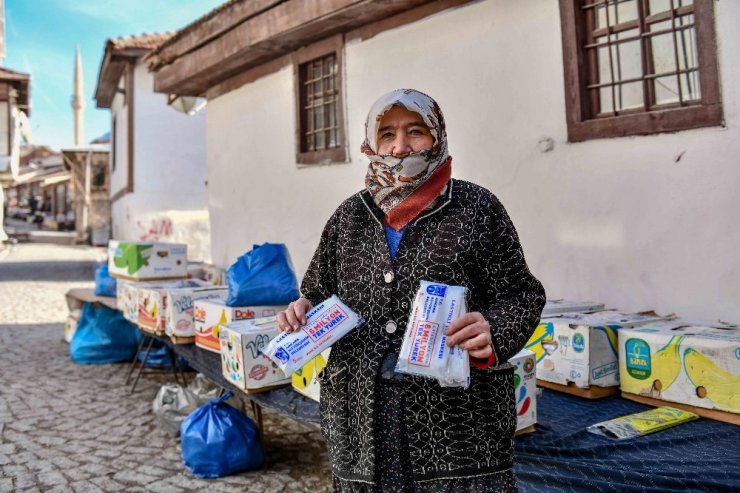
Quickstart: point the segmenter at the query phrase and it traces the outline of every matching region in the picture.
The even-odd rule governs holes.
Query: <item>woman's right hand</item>
[[[311,310],[312,306],[311,302],[305,298],[299,298],[299,299],[289,304],[286,310],[279,312],[277,315],[278,326],[279,330],[284,331],[293,332],[299,329],[301,325],[305,325],[307,323],[306,314]]]

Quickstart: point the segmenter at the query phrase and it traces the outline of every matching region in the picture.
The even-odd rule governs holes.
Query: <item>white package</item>
[[[271,341],[263,352],[268,357],[273,360],[286,375],[291,375],[295,370],[299,369],[357,326],[365,322],[360,316],[345,305],[337,296],[333,295],[323,302],[314,307],[307,315],[307,324],[300,327],[296,332],[283,332]]]
[[[465,299],[467,288],[459,286],[451,286],[422,280],[413,303],[402,345],[400,351],[396,370],[403,373],[436,378],[442,386],[457,386],[468,387],[470,371],[468,353],[458,346],[450,347],[446,344],[447,338],[444,333],[450,323],[466,312]]]

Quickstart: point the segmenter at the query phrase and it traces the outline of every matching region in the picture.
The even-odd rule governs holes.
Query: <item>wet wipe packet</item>
[[[699,416],[690,412],[667,406],[664,406],[597,423],[586,428],[589,432],[620,440],[642,436],[669,428],[698,418]]]
[[[396,370],[402,373],[428,377],[437,379],[441,386],[468,388],[470,381],[470,365],[467,351],[458,346],[450,347],[446,344],[447,338],[444,333],[449,324],[467,311],[465,300],[467,288],[459,286],[453,286],[421,280],[420,287],[415,297],[398,359]]]
[[[316,306],[307,314],[307,323],[294,332],[283,332],[269,342],[263,353],[277,364],[280,369],[288,376],[302,367],[353,329],[364,323],[363,319],[356,313],[344,304],[335,294],[334,295]]]

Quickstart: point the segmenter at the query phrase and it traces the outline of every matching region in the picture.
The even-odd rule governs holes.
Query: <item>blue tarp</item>
[[[740,492],[740,427],[703,418],[646,436],[620,441],[586,432],[587,426],[610,419],[642,411],[651,407],[615,396],[593,401],[545,389],[537,404],[538,414],[536,432],[515,437],[515,467],[520,493],[597,492],[627,493],[632,492]]]

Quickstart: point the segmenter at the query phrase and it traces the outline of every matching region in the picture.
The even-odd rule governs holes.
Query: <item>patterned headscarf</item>
[[[451,171],[451,158],[448,153],[447,138],[444,119],[438,104],[430,96],[412,89],[398,89],[384,95],[377,100],[371,108],[366,121],[366,137],[360,149],[368,157],[370,161],[365,180],[366,187],[375,202],[386,215],[386,223],[397,230],[402,228],[435,200],[444,189],[450,177]],[[431,148],[417,153],[410,153],[403,157],[377,154],[377,133],[380,121],[384,114],[394,106],[399,106],[420,115],[432,134],[434,142]]]

